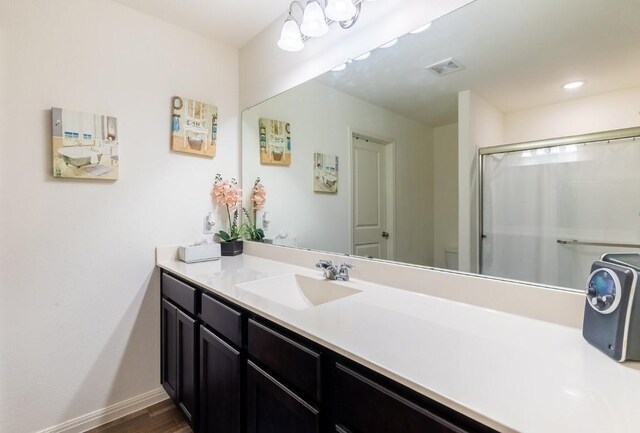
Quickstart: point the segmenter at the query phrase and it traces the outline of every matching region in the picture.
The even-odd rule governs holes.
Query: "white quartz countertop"
[[[602,354],[583,340],[579,329],[559,325],[412,292],[355,280],[350,282],[360,293],[304,310],[295,310],[236,287],[237,284],[279,275],[295,273],[319,278],[319,271],[245,254],[210,262],[187,264],[174,259],[158,260],[158,266],[331,349],[458,411],[500,431],[552,433],[586,432],[640,432],[640,418],[634,415],[640,406],[640,365],[636,363],[619,364]]]

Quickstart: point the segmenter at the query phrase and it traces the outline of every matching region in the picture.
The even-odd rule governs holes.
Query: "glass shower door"
[[[598,260],[605,252],[640,252],[640,142],[629,139],[614,141],[562,146],[488,155],[483,155],[483,215],[482,274],[570,288],[583,289],[593,261]]]

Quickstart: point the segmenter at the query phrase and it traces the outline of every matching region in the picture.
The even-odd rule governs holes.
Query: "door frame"
[[[378,143],[384,145],[386,164],[385,168],[386,176],[386,206],[387,230],[390,234],[387,244],[387,260],[391,261],[395,260],[396,243],[395,238],[397,233],[395,223],[396,219],[395,190],[396,181],[395,162],[396,142],[395,138],[386,137],[354,129],[348,127],[348,134],[349,150],[347,159],[349,169],[348,182],[349,186],[348,197],[349,202],[348,211],[349,225],[348,229],[349,239],[349,251],[352,256],[354,253],[353,249],[354,239],[353,229],[354,223],[354,188],[353,165],[353,140],[354,136],[370,140]]]

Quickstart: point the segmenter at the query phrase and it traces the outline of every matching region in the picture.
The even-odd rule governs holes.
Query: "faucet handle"
[[[318,268],[323,268],[325,269],[329,267],[333,266],[332,261],[330,260],[326,260],[322,259],[318,261],[315,266]]]
[[[340,267],[342,269],[346,268],[350,269],[354,269],[355,267],[354,265],[346,263],[342,263]]]

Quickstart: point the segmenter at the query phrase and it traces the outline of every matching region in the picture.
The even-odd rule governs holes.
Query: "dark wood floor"
[[[84,433],[191,433],[193,432],[171,400],[170,399],[111,422],[102,426],[89,430]]]

